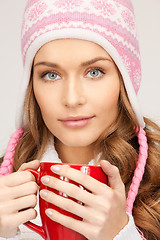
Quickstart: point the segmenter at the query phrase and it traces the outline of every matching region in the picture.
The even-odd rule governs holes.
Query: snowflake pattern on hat
[[[111,3],[107,3],[107,1],[103,2],[105,1],[98,0],[96,1],[91,2],[92,5],[98,10],[104,14],[108,15],[108,16],[116,14],[116,12],[117,12],[115,8]]]
[[[57,0],[54,5],[58,8],[64,8],[68,10],[72,9],[72,8],[81,6],[83,2],[83,0],[78,0],[80,1],[74,0]]]
[[[28,15],[28,19],[31,21],[35,21],[40,15],[44,13],[47,7],[47,6],[44,2],[40,1],[36,2],[33,8],[32,7]]]
[[[125,12],[124,10],[121,14],[125,22],[128,26],[130,30],[136,29],[135,28],[135,19],[134,19],[132,14],[129,12],[125,10]]]

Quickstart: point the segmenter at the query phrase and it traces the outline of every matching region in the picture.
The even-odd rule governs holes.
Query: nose
[[[65,106],[70,108],[74,108],[78,106],[83,105],[86,103],[86,98],[83,85],[80,79],[79,80],[74,77],[71,78],[65,82],[63,90],[62,99],[62,104]]]

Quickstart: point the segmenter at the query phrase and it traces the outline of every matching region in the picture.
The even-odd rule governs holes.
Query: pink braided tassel
[[[127,212],[131,213],[132,215],[133,204],[135,200],[136,196],[138,192],[139,186],[143,176],[146,163],[146,162],[148,155],[148,147],[146,135],[145,131],[141,128],[137,135],[138,137],[138,141],[140,146],[139,151],[140,152],[139,155],[136,169],[134,173],[134,176],[132,180],[132,185],[131,183],[130,189],[128,195],[126,207]]]
[[[0,172],[0,176],[4,176],[9,174],[12,173],[13,169],[13,161],[14,157],[15,149],[23,133],[23,129],[21,128],[20,128],[14,133],[13,133],[11,137],[7,147],[5,156],[3,161],[1,165]]]
[[[141,128],[137,135],[138,137],[138,141],[140,146],[139,149],[139,155],[136,170],[135,168],[134,176],[132,180],[132,181],[128,195],[126,206],[126,211],[132,214],[133,205],[140,185],[141,180],[142,180],[145,168],[146,162],[148,155],[148,147],[146,135],[145,131]],[[142,237],[143,240],[147,240],[144,237],[142,232],[137,228],[140,233],[141,233]]]

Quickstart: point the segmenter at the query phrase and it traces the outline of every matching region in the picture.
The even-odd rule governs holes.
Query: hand
[[[31,162],[23,164],[17,172],[11,174],[6,176],[0,177],[0,237],[8,238],[16,236],[18,226],[34,218],[38,215],[34,209],[36,205],[37,201],[36,193],[37,195],[38,186],[35,181],[35,177],[28,171],[21,171],[28,168],[38,169],[40,161],[36,160]]]
[[[91,192],[85,191],[72,184],[58,179],[51,176],[46,176],[41,179],[42,183],[49,187],[57,190],[64,193],[73,198],[78,200],[85,204],[82,205],[69,199],[65,198],[47,190],[40,190],[40,196],[47,201],[82,218],[84,220],[82,221],[77,220],[64,215],[52,209],[47,209],[46,212],[49,218],[69,228],[78,232],[83,235],[90,240],[110,240],[114,238],[119,232],[128,222],[128,217],[126,213],[126,203],[125,188],[119,173],[118,168],[110,164],[106,160],[102,160],[100,164],[103,170],[108,177],[109,186],[106,185],[83,173],[70,167],[58,165],[59,169],[58,171],[53,171],[58,175],[66,177],[78,183],[83,186]],[[48,177],[48,184],[44,180]],[[53,170],[53,165],[50,169]],[[43,193],[47,193],[47,195]]]

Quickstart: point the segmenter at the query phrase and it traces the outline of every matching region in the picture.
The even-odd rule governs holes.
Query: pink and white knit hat
[[[16,124],[18,128],[22,126],[22,122],[26,119],[23,112],[24,106],[24,102],[26,91],[29,81],[33,59],[40,47],[52,40],[66,38],[74,38],[88,40],[98,44],[104,48],[110,55],[115,62],[122,75],[129,99],[141,127],[144,129],[145,125],[136,94],[139,90],[141,79],[141,68],[140,55],[136,29],[134,12],[132,4],[130,0],[50,0],[28,0],[24,13],[21,36],[22,40],[21,44],[24,68],[24,73],[18,101]]]

